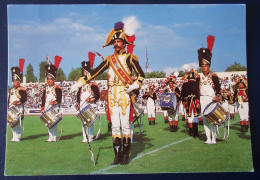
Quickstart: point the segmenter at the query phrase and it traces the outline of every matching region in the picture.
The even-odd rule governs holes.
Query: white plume
[[[135,16],[131,16],[123,19],[125,34],[128,36],[132,36],[135,34],[136,28],[137,30],[140,26],[140,23],[136,18]]]
[[[179,73],[178,71],[174,72],[173,76],[174,75],[176,77],[178,77]]]

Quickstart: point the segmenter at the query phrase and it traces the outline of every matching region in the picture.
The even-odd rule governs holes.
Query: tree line
[[[74,69],[73,67],[67,78],[62,68],[59,68],[56,75],[56,80],[57,82],[64,81],[75,81],[82,76],[82,67]],[[26,79],[26,83],[33,82],[38,82],[38,80],[33,71],[33,67],[30,63],[27,67],[26,74],[25,73]],[[245,71],[247,70],[246,66],[243,66],[239,63],[235,61],[234,64],[232,64],[226,68],[225,72],[238,71]],[[145,75],[146,78],[164,78],[166,77],[166,73],[162,71],[154,71],[150,72],[146,72]],[[44,82],[45,80],[45,67],[47,64],[47,62],[43,61],[39,64],[40,71],[39,82]],[[95,80],[107,80],[107,74],[105,71],[104,73],[95,78]],[[179,71],[179,73],[178,77],[183,77],[187,72],[187,70],[181,71]],[[196,70],[199,72],[201,72],[201,68],[200,68]],[[133,75],[135,74],[133,71]],[[174,73],[173,71],[172,74]]]

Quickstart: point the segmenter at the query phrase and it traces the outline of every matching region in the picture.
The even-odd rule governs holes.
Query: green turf
[[[188,136],[184,121],[179,121],[179,127],[178,132],[170,132],[168,124],[163,123],[163,115],[156,115],[156,125],[149,126],[145,115],[144,128],[142,135],[137,135],[139,129],[136,124],[134,136],[134,142],[132,143],[130,156],[131,162],[127,165],[123,165],[111,166],[114,156],[112,144],[111,132],[107,132],[107,126],[106,117],[102,115],[102,125],[100,138],[90,144],[95,155],[96,165],[95,167],[90,158],[90,154],[87,143],[82,143],[81,121],[74,116],[63,116],[63,131],[61,139],[55,143],[45,143],[48,137],[48,133],[47,129],[40,120],[38,116],[25,116],[25,131],[21,143],[9,142],[11,138],[11,131],[9,125],[7,129],[7,143],[5,173],[7,175],[54,175],[58,174],[62,175],[87,174],[141,173],[196,172],[249,172],[253,171],[250,135],[250,131],[245,133],[240,133],[239,116],[235,115],[235,120],[231,120],[230,133],[230,137],[224,141],[218,141],[218,145],[212,145],[204,144],[205,138],[203,126],[199,126],[200,138],[193,138]],[[58,126],[58,136],[61,128],[62,121]],[[97,131],[98,121],[95,122],[95,131]]]

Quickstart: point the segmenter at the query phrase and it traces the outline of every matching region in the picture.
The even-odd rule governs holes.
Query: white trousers
[[[148,118],[155,118],[155,106],[154,102],[150,102],[148,103],[147,104],[147,112]]]
[[[187,115],[188,123],[198,123],[198,117],[196,117],[195,118],[194,113],[192,110],[191,117],[188,117]]]
[[[11,128],[12,132],[12,134],[13,136],[11,141],[20,141],[22,132],[22,128],[20,124],[20,123],[15,126],[16,127]]]
[[[208,122],[203,114],[203,112],[205,108],[208,104],[212,102],[213,98],[214,97],[208,96],[200,96],[201,110],[203,120],[204,128],[206,134],[207,140],[207,142],[212,143],[216,143],[216,127],[212,125],[212,124]],[[211,137],[212,135],[212,139]]]
[[[57,124],[50,129],[48,127],[48,131],[49,137],[47,141],[56,141],[57,140],[56,135],[57,137],[57,128],[58,124]],[[59,112],[59,106],[57,105],[53,108],[58,112]]]
[[[248,102],[241,102],[241,104],[238,104],[237,102],[238,112],[240,117],[240,121],[247,121],[249,120],[248,116],[249,118],[249,113]]]
[[[131,137],[131,131],[129,119],[130,111],[130,99],[129,95],[125,92],[125,86],[109,86],[109,94],[108,92],[109,100],[109,112],[111,117],[112,127],[112,135],[114,138],[117,137],[121,138],[121,130],[122,128],[123,135],[127,137]]]
[[[235,109],[234,105],[228,104],[228,108],[230,113],[233,114],[234,114]]]
[[[172,111],[167,111],[168,115],[168,120],[170,121],[174,121],[172,120],[177,121],[178,121],[179,113],[178,114],[179,110],[179,106],[176,106],[176,113],[172,113]]]
[[[56,141],[57,131],[57,124],[50,129],[48,127],[48,131],[49,137],[47,141]]]

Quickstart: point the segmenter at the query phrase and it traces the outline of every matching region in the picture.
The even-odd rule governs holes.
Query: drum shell
[[[177,99],[175,93],[163,93],[161,94],[160,105],[162,110],[169,110],[176,111],[177,105]]]
[[[52,107],[50,108],[46,111],[45,110],[41,116],[40,115],[40,120],[50,129],[56,125],[56,123],[57,125],[59,121],[62,120],[62,116]]]
[[[93,108],[93,107],[89,104],[81,110],[80,111],[77,115],[78,118],[82,121],[83,125],[88,127],[94,123],[97,119],[99,116],[100,115],[96,114]]]
[[[20,118],[21,114],[18,109],[14,106],[13,106],[9,108],[7,114],[7,121],[9,125],[13,128],[14,127],[18,124],[20,123]]]
[[[206,107],[203,112],[204,116],[205,116],[206,120],[215,126],[218,125],[222,125],[227,119],[228,121],[229,115],[228,111],[223,108],[220,103],[214,102],[213,102],[206,106]],[[205,111],[211,106],[215,106],[211,112],[207,114],[205,114]]]

